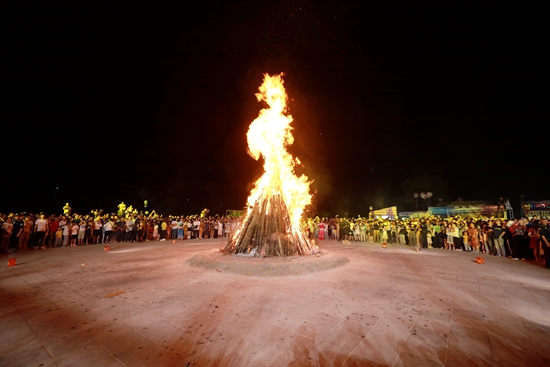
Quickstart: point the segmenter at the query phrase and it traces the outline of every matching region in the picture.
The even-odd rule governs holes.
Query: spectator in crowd
[[[0,247],[0,253],[4,253],[8,252],[8,250],[10,242],[10,238],[12,234],[13,230],[12,217],[8,217],[6,221],[2,224],[1,230]]]
[[[506,255],[504,243],[504,237],[506,229],[507,228],[503,228],[501,220],[497,218],[493,226],[493,238],[495,251],[497,256],[501,257],[505,257]]]
[[[70,223],[66,221],[62,222],[59,222],[63,224],[59,226],[63,229],[63,241],[62,246],[64,247],[68,247],[69,245],[69,243],[71,231]]]
[[[111,218],[107,217],[103,226],[103,241],[101,241],[105,244],[110,244],[112,240],[113,234],[114,225]]]
[[[160,241],[166,241],[167,235],[167,231],[168,225],[166,220],[161,220],[160,225],[160,229],[159,233],[160,237]]]
[[[509,229],[512,235],[512,260],[519,260],[519,258],[524,258],[524,253],[523,244],[525,237],[526,232],[524,224],[522,219],[518,218],[514,218],[513,224],[509,225]]]
[[[63,242],[63,228],[59,226],[58,227],[55,233],[55,240],[54,247],[61,247]]]
[[[47,249],[46,248],[44,244],[46,234],[48,230],[48,222],[45,218],[45,214],[41,213],[39,219],[36,220],[34,230],[35,230],[35,234],[34,245],[33,247],[35,250],[39,248],[43,249]]]
[[[77,241],[79,229],[79,226],[77,225],[75,220],[73,220],[71,221],[70,230],[70,246],[72,247],[76,247],[77,245]]]
[[[23,250],[28,250],[27,245],[29,241],[30,236],[32,232],[33,227],[33,223],[29,216],[25,216],[23,230],[20,237],[19,244],[19,248]]]
[[[529,227],[527,231],[527,235],[529,239],[529,247],[531,251],[532,251],[536,261],[540,263],[540,242],[541,240],[539,232],[540,232],[539,226],[538,222],[537,224],[533,224]]]

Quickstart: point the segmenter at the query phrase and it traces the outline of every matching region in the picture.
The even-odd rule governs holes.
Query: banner
[[[397,218],[398,213],[397,212],[397,206],[394,206],[385,208],[375,210],[371,212],[373,217],[376,218],[393,219]]]

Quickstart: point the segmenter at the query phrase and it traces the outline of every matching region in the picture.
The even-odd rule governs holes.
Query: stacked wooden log
[[[285,202],[279,193],[274,195],[262,195],[249,210],[242,223],[240,228],[236,230],[224,249],[225,252],[237,254],[247,254],[254,253],[259,256],[269,257],[272,256],[285,256],[308,255],[313,253],[313,246],[308,240],[300,228],[292,228],[289,214]]]

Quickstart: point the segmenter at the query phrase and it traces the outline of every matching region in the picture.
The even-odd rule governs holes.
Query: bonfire
[[[285,148],[294,142],[290,124],[293,120],[287,112],[287,96],[283,83],[282,74],[271,76],[266,74],[256,96],[259,102],[265,102],[268,107],[261,110],[258,117],[252,122],[247,133],[248,153],[255,159],[264,158],[264,174],[256,181],[247,201],[247,210],[240,227],[235,230],[224,250],[227,252],[252,256],[276,256],[307,255],[316,253],[318,248],[308,240],[301,228],[300,223],[304,208],[311,203],[312,196],[309,192],[310,183],[305,175],[297,176],[294,171],[295,165],[301,164],[299,160],[294,158]]]

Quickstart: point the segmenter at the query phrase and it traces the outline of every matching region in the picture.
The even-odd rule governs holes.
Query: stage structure
[[[268,107],[261,110],[258,117],[252,122],[247,133],[248,153],[257,161],[261,156],[264,160],[264,173],[256,182],[248,197],[246,213],[239,228],[233,234],[224,250],[229,253],[244,254],[251,256],[275,256],[308,255],[317,252],[318,247],[309,242],[300,225],[300,221],[305,207],[311,203],[310,184],[306,175],[296,176],[293,168],[301,162],[286,151],[286,147],[294,142],[290,124],[293,120],[287,112],[287,96],[283,83],[282,74],[271,76],[265,74],[263,83],[256,95],[258,101],[266,103]]]

